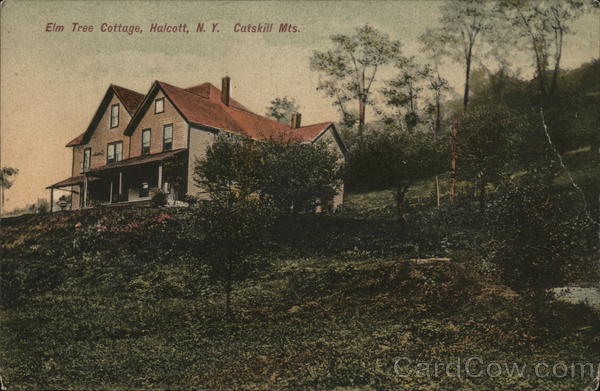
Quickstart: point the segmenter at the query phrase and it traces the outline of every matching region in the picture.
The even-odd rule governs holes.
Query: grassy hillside
[[[427,377],[397,375],[415,369],[416,361],[446,363],[478,356],[485,362],[516,363],[600,362],[600,317],[585,307],[553,302],[537,305],[500,284],[493,271],[473,262],[472,254],[464,249],[441,250],[417,240],[421,233],[390,220],[327,216],[300,216],[283,219],[275,229],[268,251],[259,255],[268,261],[268,266],[248,281],[234,287],[234,321],[224,321],[222,288],[208,280],[200,262],[201,254],[188,253],[173,234],[185,219],[183,211],[161,210],[111,209],[28,217],[12,223],[2,223],[2,296],[0,362],[3,379],[10,389],[113,389],[136,388],[268,390],[400,389],[423,390],[581,390],[591,377],[540,378],[511,376],[466,378],[444,373]],[[448,254],[453,261],[415,262],[413,258]],[[403,361],[394,369],[394,363],[403,356],[415,360],[412,366]],[[374,194],[350,199],[350,205],[369,199]]]

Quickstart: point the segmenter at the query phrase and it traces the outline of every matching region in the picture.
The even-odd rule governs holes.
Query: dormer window
[[[159,98],[155,100],[155,114],[162,113],[164,112],[164,98]]]
[[[112,142],[114,143],[109,143],[107,147],[107,163],[117,162],[122,160],[122,142]]]
[[[150,153],[151,133],[151,129],[144,129],[142,132],[142,151],[141,149],[142,154],[146,154]]]
[[[119,123],[119,103],[111,105],[110,118],[110,128],[113,128],[118,127]]]

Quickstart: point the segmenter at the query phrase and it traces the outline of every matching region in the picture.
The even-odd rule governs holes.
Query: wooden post
[[[160,192],[161,190],[162,192],[162,177],[163,165],[161,164],[159,164],[158,169],[158,175],[157,186]]]
[[[54,204],[54,188],[50,188],[50,211],[51,213],[55,210],[53,210]]]
[[[459,119],[455,118],[452,123],[451,130],[451,168],[450,187],[449,191],[450,201],[454,201],[456,197],[456,178],[457,156],[457,134],[458,120]]]
[[[118,190],[119,190],[118,192],[120,197],[122,194],[122,171],[119,171],[119,185]]]
[[[86,208],[87,206],[88,185],[88,178],[86,173],[84,173],[84,185],[83,204],[83,208]]]
[[[111,179],[110,183],[109,198],[109,203],[112,203],[113,201],[113,182]]]

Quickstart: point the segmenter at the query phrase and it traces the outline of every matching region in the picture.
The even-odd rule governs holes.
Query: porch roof
[[[186,148],[182,148],[180,149],[152,154],[144,155],[115,162],[104,165],[99,167],[91,168],[89,172],[93,173],[94,172],[104,171],[113,169],[126,167],[138,165],[165,160],[178,155],[186,151]]]
[[[84,178],[83,174],[78,176],[74,176],[61,181],[47,187],[46,186],[47,189],[56,188],[66,187],[83,183],[84,182]],[[99,178],[92,176],[88,175],[88,181],[94,181],[99,179]]]

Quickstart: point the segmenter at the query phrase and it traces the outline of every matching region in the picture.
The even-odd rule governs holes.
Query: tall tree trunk
[[[457,137],[458,119],[454,118],[451,128],[451,167],[450,180],[449,197],[451,202],[455,201],[456,195],[456,187],[457,153]]]
[[[562,55],[563,33],[560,29],[556,34],[556,51],[554,68],[552,77],[552,81],[550,89],[550,95],[554,94],[557,88],[557,83],[558,75],[560,71],[560,63]]]
[[[397,217],[399,222],[404,223],[405,219],[403,214],[404,210],[404,204],[406,192],[406,188],[402,185],[398,185],[396,191],[396,203]]]
[[[436,93],[436,109],[435,130],[435,134],[436,136],[440,134],[441,126],[441,106],[440,97],[439,93]]]
[[[468,107],[469,100],[470,78],[471,69],[472,53],[472,45],[470,45],[468,51],[466,58],[465,84],[464,88],[463,105],[464,111],[466,111]]]
[[[365,126],[365,122],[366,102],[365,103],[366,97],[362,96],[359,97],[359,98],[359,124],[358,131],[359,135],[362,135],[364,131]]]

